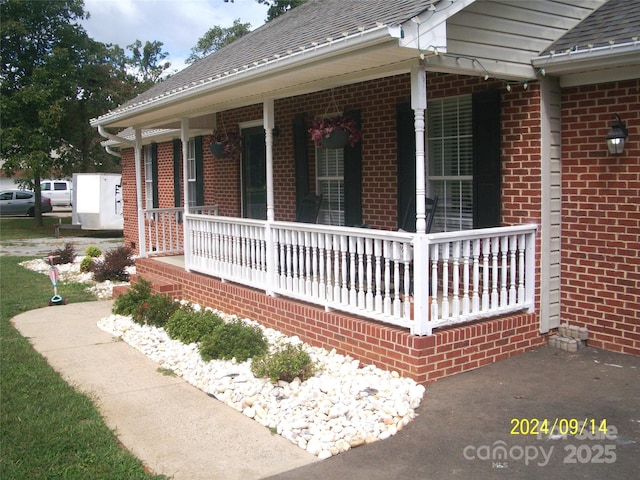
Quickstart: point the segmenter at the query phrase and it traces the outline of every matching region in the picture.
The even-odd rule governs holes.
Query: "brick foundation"
[[[416,336],[403,329],[333,311],[328,312],[314,305],[293,301],[284,297],[270,297],[263,292],[203,275],[184,271],[181,267],[146,258],[136,261],[137,274],[132,281],[141,277],[152,282],[155,291],[258,321],[287,335],[296,335],[311,345],[332,349],[355,358],[366,364],[374,364],[382,369],[394,370],[423,384],[457,373],[477,368],[518,354],[545,343],[547,338],[538,332],[539,320],[538,315],[525,313],[436,331],[432,336]]]

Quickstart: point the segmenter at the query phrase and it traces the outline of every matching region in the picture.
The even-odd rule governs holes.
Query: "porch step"
[[[559,349],[571,352],[575,352],[585,347],[588,337],[588,329],[584,327],[571,326],[567,324],[559,325],[558,334],[552,335],[549,339],[549,345]]]
[[[164,278],[150,274],[146,273],[142,274],[137,274],[131,275],[131,283],[137,283],[141,277],[152,284],[152,293],[167,295],[174,297],[181,297],[182,293],[182,285],[178,283],[174,283]]]

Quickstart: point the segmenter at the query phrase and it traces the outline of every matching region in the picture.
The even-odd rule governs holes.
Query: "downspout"
[[[105,146],[105,151],[109,154],[118,158],[121,158],[121,153],[114,150],[109,146]]]
[[[118,137],[118,136],[106,131],[102,125],[98,125],[97,128],[98,131],[101,136],[109,140],[122,144],[122,143],[134,146],[136,143],[122,137]],[[121,158],[121,153],[114,151],[111,147],[107,145],[103,147],[108,154]]]

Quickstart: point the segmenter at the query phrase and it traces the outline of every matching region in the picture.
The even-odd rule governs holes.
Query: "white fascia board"
[[[580,50],[572,50],[567,52],[555,53],[549,55],[533,58],[531,64],[538,69],[544,69],[545,73],[558,75],[583,72],[586,70],[599,70],[605,68],[621,67],[630,65],[637,64],[640,53],[640,42],[631,42],[618,45],[606,46]]]
[[[324,43],[293,51],[284,56],[275,57],[259,64],[243,67],[209,79],[161,94],[140,104],[134,104],[125,109],[112,112],[91,120],[90,124],[95,127],[99,125],[106,126],[117,121],[133,118],[141,113],[148,113],[179,102],[190,97],[225,89],[240,81],[248,81],[255,77],[277,74],[282,71],[293,69],[298,66],[322,61],[337,55],[342,55],[347,52],[363,49],[394,39],[400,39],[401,31],[398,26],[379,25],[373,29],[340,38],[333,39]]]

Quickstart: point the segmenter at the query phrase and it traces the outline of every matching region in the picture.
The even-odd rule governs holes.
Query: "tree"
[[[268,5],[269,7],[267,14],[268,14],[267,21],[269,21],[290,10],[306,2],[306,0],[256,0],[258,3]],[[227,3],[231,2],[232,4],[235,0],[223,0]]]
[[[126,46],[133,54],[127,59],[129,64],[135,71],[138,82],[146,89],[158,82],[162,77],[166,70],[170,68],[171,63],[162,61],[170,54],[162,51],[163,42],[157,41],[146,41],[144,46],[140,40],[136,40],[133,44]]]
[[[0,25],[2,70],[0,76],[0,106],[2,113],[2,134],[0,140],[0,157],[5,161],[3,168],[9,176],[20,175],[21,184],[34,190],[36,197],[35,214],[36,224],[43,224],[40,209],[40,180],[51,175],[67,176],[77,171],[117,171],[119,167],[117,158],[107,154],[100,145],[102,139],[89,124],[89,120],[113,108],[153,85],[163,74],[170,63],[161,63],[168,54],[162,52],[162,42],[137,42],[128,48],[133,52],[129,57],[119,45],[106,45],[91,39],[77,22],[87,17],[81,0],[60,0],[43,2],[39,0],[0,0]]]
[[[77,92],[74,76],[69,74],[69,68],[77,59],[82,44],[86,38],[84,31],[75,21],[85,18],[82,0],[61,0],[54,2],[47,2],[20,0],[5,0],[0,4],[2,23],[0,24],[2,61],[2,72],[0,78],[0,103],[3,119],[0,155],[5,160],[4,169],[11,174],[21,169],[25,174],[26,184],[34,190],[36,196],[35,209],[36,224],[42,225],[40,181],[43,175],[60,166],[70,146],[64,142],[63,128],[67,102],[75,99]]]
[[[233,21],[232,27],[226,28],[216,26],[208,30],[203,37],[199,39],[197,45],[191,51],[191,55],[187,58],[186,63],[191,64],[209,54],[216,51],[229,44],[250,32],[251,23],[241,23],[239,18]]]

